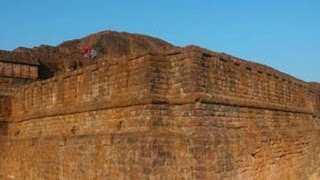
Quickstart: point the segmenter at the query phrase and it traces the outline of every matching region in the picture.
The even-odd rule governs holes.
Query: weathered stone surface
[[[50,79],[35,82],[14,89],[10,96],[0,97],[0,129],[1,133],[0,146],[0,179],[222,179],[319,179],[320,155],[320,87],[317,83],[307,83],[268,67],[238,59],[225,54],[215,53],[192,46],[178,49],[112,58],[105,57],[86,67],[62,74]]]
[[[89,58],[84,58],[82,54],[83,47],[87,46],[91,48],[95,48],[98,52],[98,59],[102,58],[118,58],[124,56],[137,55],[141,55],[153,52],[164,52],[174,48],[174,46],[162,40],[155,38],[143,35],[127,33],[123,32],[103,31],[88,36],[81,39],[67,41],[55,47],[46,45],[42,45],[38,47],[31,48],[18,48],[10,52],[0,50],[0,61],[4,60],[8,62],[20,62],[31,64],[40,64],[39,73],[40,79],[46,79],[55,75],[59,74],[92,64],[93,59]],[[0,65],[0,75],[1,73],[1,63]]]

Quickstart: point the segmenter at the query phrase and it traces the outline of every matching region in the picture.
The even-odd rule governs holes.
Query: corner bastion
[[[190,46],[160,53],[149,53],[112,59],[102,59],[88,66],[41,81],[37,81],[14,89],[9,96],[0,97],[1,108],[0,119],[5,125],[1,126],[0,157],[0,179],[282,179],[319,179],[320,155],[320,86],[316,83],[307,83],[268,67],[239,59],[222,53],[216,53],[196,47]]]

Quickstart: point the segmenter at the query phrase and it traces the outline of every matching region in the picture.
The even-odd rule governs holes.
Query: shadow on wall
[[[38,73],[38,78],[41,80],[43,80],[51,78],[54,76],[54,71],[50,69],[42,63],[40,63]]]
[[[8,123],[3,121],[2,119],[0,122],[0,147],[2,144],[3,140],[7,137],[8,133]],[[1,146],[0,148],[1,150]]]
[[[5,168],[6,164],[5,160],[4,159],[5,155],[6,156],[3,152],[7,151],[6,150],[6,146],[5,146],[7,134],[8,134],[8,123],[3,121],[5,120],[1,118],[3,117],[0,117],[0,179],[4,179],[4,175],[2,174],[3,172],[3,168]]]
[[[3,143],[6,138],[8,134],[8,118],[10,114],[11,110],[11,103],[10,98],[6,97],[0,97],[0,152],[2,152],[3,144]],[[0,155],[1,157],[1,153]]]
[[[3,152],[5,152],[6,145],[5,147],[5,145],[7,141],[8,133],[8,118],[10,114],[11,110],[11,103],[8,97],[0,97],[0,179],[4,179],[2,172],[5,167],[6,162],[5,161],[4,159],[5,155]]]
[[[8,135],[8,123],[1,120],[0,121],[0,139],[2,139]]]

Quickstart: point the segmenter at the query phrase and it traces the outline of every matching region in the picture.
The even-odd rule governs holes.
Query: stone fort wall
[[[7,131],[0,144],[0,177],[15,179],[103,179],[107,178],[124,179],[220,179],[225,178],[232,179],[243,178],[262,179],[299,179],[314,177],[320,164],[319,115],[320,92],[310,88],[309,84],[267,67],[245,61],[223,54],[214,53],[194,47],[173,51],[166,54],[149,54],[141,56],[104,60],[87,67],[48,80],[36,82],[20,88],[13,93],[11,114],[7,121]]]
[[[0,76],[5,77],[24,78],[32,79],[36,79],[38,75],[38,69],[37,65],[27,64],[20,63],[7,61],[0,60]]]

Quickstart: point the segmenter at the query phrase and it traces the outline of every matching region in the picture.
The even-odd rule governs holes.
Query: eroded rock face
[[[67,41],[55,47],[44,45],[30,49],[31,48],[26,48],[20,47],[11,52],[7,51],[0,51],[0,59],[17,62],[36,63],[40,64],[40,79],[46,79],[56,74],[58,74],[88,65],[94,60],[90,58],[84,58],[81,53],[84,46],[88,46],[97,50],[98,52],[98,58],[118,58],[123,56],[138,55],[142,55],[148,53],[164,52],[174,48],[174,46],[162,40],[147,36],[135,34],[114,32],[112,31],[105,31],[90,35],[81,39]]]

